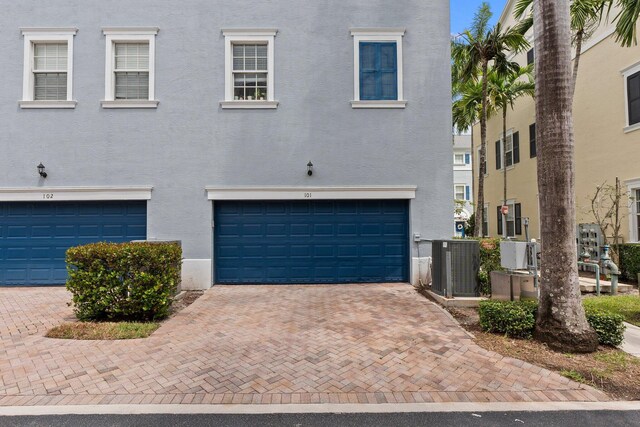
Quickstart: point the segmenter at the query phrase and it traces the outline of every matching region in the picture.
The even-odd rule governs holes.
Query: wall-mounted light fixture
[[[307,172],[308,176],[312,176],[313,174],[313,165],[311,161],[309,161],[309,163],[307,165]]]
[[[45,167],[41,162],[37,167],[38,172],[41,177],[43,178],[47,178],[47,174],[45,171]]]

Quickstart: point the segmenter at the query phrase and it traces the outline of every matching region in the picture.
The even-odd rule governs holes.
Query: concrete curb
[[[101,414],[127,415],[132,414],[285,414],[308,413],[415,413],[419,412],[438,413],[465,412],[538,412],[561,411],[593,411],[597,410],[618,411],[640,411],[640,401],[616,401],[614,402],[522,402],[510,403],[506,402],[486,403],[435,403],[413,404],[330,404],[244,405],[86,405],[64,406],[36,406],[32,407],[20,406],[0,407],[0,416],[76,415]]]

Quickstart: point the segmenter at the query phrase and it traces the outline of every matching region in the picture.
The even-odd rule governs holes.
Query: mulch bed
[[[620,400],[640,400],[640,359],[630,355],[616,348],[601,346],[596,353],[588,354],[573,354],[556,352],[548,348],[546,344],[533,340],[515,339],[495,334],[483,332],[480,327],[477,309],[465,308],[449,308],[448,310],[461,325],[475,336],[475,342],[484,349],[498,353],[505,356],[516,358],[547,369],[558,372],[565,376],[595,387],[609,394],[612,398]]]

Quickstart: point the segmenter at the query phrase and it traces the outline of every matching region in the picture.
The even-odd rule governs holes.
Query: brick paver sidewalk
[[[148,339],[125,341],[76,341],[48,339],[42,335],[53,325],[73,319],[72,311],[66,304],[70,295],[62,288],[0,288],[0,405],[106,404],[125,403],[378,403],[520,401],[586,401],[607,400],[605,394],[538,367],[483,350],[442,310],[416,293],[410,285],[301,286],[218,286],[206,292],[200,299],[167,322]]]

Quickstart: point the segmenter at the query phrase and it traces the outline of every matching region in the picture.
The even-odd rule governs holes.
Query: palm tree
[[[640,1],[636,0],[605,0],[608,12],[614,5],[619,9],[619,13],[614,17],[613,22],[616,22],[616,42],[619,42],[622,46],[629,47],[633,44],[637,44],[637,23],[640,16]]]
[[[574,92],[581,58],[583,42],[587,40],[600,24],[607,10],[607,17],[614,4],[620,11],[612,20],[617,23],[616,28],[616,41],[627,47],[631,46],[632,42],[636,42],[636,25],[640,11],[640,2],[636,0],[573,0],[570,5],[570,12],[572,39],[575,46],[575,57],[573,67],[572,93]],[[533,24],[533,15],[528,12],[534,0],[518,0],[514,9],[515,18],[522,20],[518,28],[524,34]]]
[[[479,118],[481,132],[480,165],[484,165],[486,161],[486,151],[488,104],[488,84],[487,79],[489,64],[492,62],[495,69],[502,74],[518,65],[507,60],[507,52],[518,52],[527,48],[528,44],[522,33],[510,27],[503,30],[502,26],[498,24],[492,28],[489,27],[489,21],[492,15],[489,5],[485,1],[475,15],[471,28],[463,32],[452,41],[452,59],[458,70],[457,77],[464,81],[479,79],[482,85],[481,113]],[[478,197],[476,202],[475,231],[477,237],[481,232],[481,228],[484,211],[484,174],[480,173],[478,177]]]
[[[570,0],[534,0],[534,31],[537,49],[536,70],[536,105],[537,141],[542,142],[539,146],[537,159],[541,230],[543,272],[540,282],[540,297],[535,334],[536,338],[547,343],[550,347],[567,352],[592,352],[598,348],[598,339],[596,333],[588,324],[582,305],[576,259],[577,248],[575,237],[575,182],[571,79],[572,79],[569,4]]]
[[[525,67],[519,67],[504,75],[501,75],[492,69],[489,74],[489,91],[490,97],[495,108],[502,110],[502,120],[503,130],[502,134],[503,162],[503,197],[504,205],[507,205],[507,152],[506,148],[507,138],[507,108],[509,107],[513,110],[515,101],[519,98],[528,96],[533,97],[535,94],[535,85],[533,81],[533,63]],[[507,231],[506,226],[503,229],[506,237]]]

